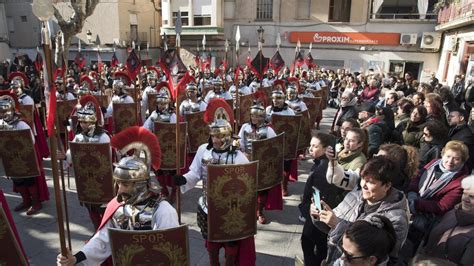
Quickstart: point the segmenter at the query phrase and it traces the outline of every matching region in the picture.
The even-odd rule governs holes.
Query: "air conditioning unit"
[[[437,32],[424,32],[422,38],[420,48],[425,49],[439,50],[441,43],[441,33]]]
[[[416,33],[402,33],[400,39],[400,44],[405,45],[416,45],[417,41],[418,34]]]

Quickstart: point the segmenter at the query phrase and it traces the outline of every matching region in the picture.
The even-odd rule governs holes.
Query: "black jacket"
[[[471,171],[473,169],[474,165],[474,135],[473,133],[467,124],[462,124],[464,125],[460,125],[453,127],[452,126],[449,130],[448,137],[449,140],[457,140],[463,142],[469,149],[469,158],[467,162],[468,169]]]
[[[341,107],[340,113],[341,112],[342,112],[335,124],[336,125],[340,127],[344,121],[345,121],[350,118],[357,118],[358,114],[357,110],[356,110],[355,106],[348,106],[344,107]]]

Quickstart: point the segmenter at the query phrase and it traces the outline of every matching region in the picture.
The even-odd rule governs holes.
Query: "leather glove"
[[[186,184],[187,182],[186,178],[182,175],[176,175],[174,176],[173,177],[173,181],[176,186],[181,186]]]

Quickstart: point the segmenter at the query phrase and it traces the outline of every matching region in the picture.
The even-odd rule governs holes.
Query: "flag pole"
[[[63,209],[61,201],[61,196],[59,180],[58,171],[58,164],[56,150],[57,152],[57,147],[56,130],[54,126],[52,128],[52,132],[48,132],[50,136],[50,143],[51,159],[53,180],[56,208],[56,213],[61,252],[62,256],[66,256],[68,252],[66,247],[65,234],[63,215]],[[48,84],[49,88],[52,88],[53,82],[52,63],[52,59],[50,47],[50,39],[47,26],[46,25],[47,21],[43,21],[43,49],[45,56],[46,69],[48,77]]]
[[[239,85],[240,87],[239,81],[239,77],[234,75],[234,85],[236,89],[236,120],[234,123],[234,132],[235,134],[238,128],[238,127],[241,123],[240,118],[240,100]],[[236,31],[236,37],[235,35],[236,44],[236,55],[237,69],[240,67],[239,64],[240,38],[240,28],[238,24]]]

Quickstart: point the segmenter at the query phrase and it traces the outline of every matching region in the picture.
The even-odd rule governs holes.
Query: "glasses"
[[[353,260],[366,258],[370,256],[354,256],[350,254],[345,250],[344,250],[342,246],[342,242],[338,244],[337,247],[340,253],[341,252],[343,254],[343,258],[342,256],[341,259],[347,261],[349,263],[351,263]]]

